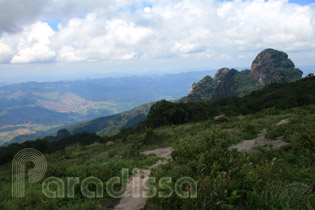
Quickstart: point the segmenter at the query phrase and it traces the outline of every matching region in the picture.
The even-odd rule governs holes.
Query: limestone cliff
[[[243,96],[266,85],[273,83],[288,82],[294,81],[302,77],[302,71],[296,69],[294,63],[289,59],[287,54],[283,52],[272,49],[266,49],[257,55],[252,64],[251,70],[238,71],[234,69],[222,68],[217,71],[214,78],[206,76],[198,82],[193,84],[191,92],[180,100],[181,102],[204,101],[212,101],[220,97],[233,96]]]
[[[294,63],[289,59],[287,54],[283,52],[272,49],[266,49],[257,55],[255,59],[252,63],[251,70],[251,75],[254,80],[256,80],[257,84],[263,85],[267,85],[273,83],[286,82],[290,82],[298,79],[302,77],[302,72],[298,69],[296,69]]]

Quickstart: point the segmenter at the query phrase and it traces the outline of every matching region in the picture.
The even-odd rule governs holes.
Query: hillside
[[[56,128],[45,131],[37,132],[35,134],[23,135],[18,136],[13,138],[12,140],[2,145],[6,146],[13,143],[19,143],[45,137],[52,139],[58,138],[57,134],[57,130],[64,129],[68,131],[72,134],[85,133],[83,132],[96,133],[99,135],[109,135],[114,134],[118,132],[122,129],[130,127],[133,128],[135,127],[142,121],[146,118],[153,103],[147,103],[135,108],[128,111],[112,115],[78,123],[73,123],[68,126],[60,126]]]
[[[193,88],[187,96],[179,100],[179,102],[208,101],[213,101],[218,98],[230,96],[244,96],[256,90],[262,89],[264,86],[276,83],[291,82],[301,78],[302,74],[300,70],[295,68],[294,64],[288,57],[286,53],[272,49],[266,49],[257,55],[252,64],[251,70],[246,70],[238,71],[234,69],[223,68],[218,70],[214,77],[206,76],[198,82],[193,84]],[[115,132],[124,127],[135,127],[140,121],[145,119],[149,109],[144,109],[148,111],[139,113],[138,117],[132,110],[130,118],[128,114],[119,114],[108,117],[103,117],[90,121],[73,125],[67,128],[71,133],[88,132],[95,132],[103,135]],[[32,134],[18,136],[12,139],[9,143],[20,142],[27,140],[33,140],[39,137],[50,135],[52,131],[56,131],[63,126],[56,126],[44,132],[43,131]],[[175,86],[180,82],[178,80],[175,84]],[[170,86],[169,90],[173,90]],[[86,89],[91,88],[87,86]],[[127,97],[131,96],[129,93]],[[164,79],[167,80],[166,76]],[[85,87],[83,82],[83,87]]]
[[[147,119],[140,123],[139,127],[147,127],[156,128],[162,126],[166,126],[199,121],[208,119],[221,114],[234,115],[243,115],[254,114],[265,109],[286,109],[308,105],[315,103],[315,76],[310,76],[294,82],[288,83],[274,83],[260,90],[254,91],[250,94],[242,97],[229,97],[221,98],[213,102],[201,102],[179,103],[174,103],[163,100],[158,102],[152,106],[148,115]]]
[[[145,120],[153,103],[148,103],[135,108],[129,111],[124,112],[117,114],[105,117],[98,118],[93,120],[82,123],[79,123],[66,128],[72,134],[74,134],[86,132],[95,133],[99,135],[108,135],[113,134],[119,132],[120,129],[127,128],[132,127],[130,128],[135,128],[141,121]]]
[[[26,198],[11,198],[11,176],[10,157],[23,148],[35,148],[45,153],[49,166],[44,178],[54,176],[66,181],[66,177],[79,177],[80,182],[90,176],[99,177],[104,184],[112,177],[121,175],[121,168],[127,168],[131,178],[133,168],[139,168],[143,171],[151,170],[150,177],[155,177],[157,181],[150,184],[152,188],[167,195],[172,190],[172,194],[161,199],[155,195],[147,200],[144,209],[259,209],[313,209],[315,201],[313,189],[315,168],[314,164],[315,138],[313,130],[315,125],[315,77],[310,77],[291,83],[281,83],[271,85],[242,98],[230,97],[213,102],[175,103],[162,101],[152,106],[147,120],[142,122],[136,129],[123,130],[114,136],[100,137],[94,134],[83,133],[53,141],[41,140],[12,145],[1,149],[0,200],[0,209],[115,209],[121,200],[110,196],[106,188],[102,188],[103,196],[98,198],[85,198],[78,186],[75,191],[75,198],[47,198],[42,193],[41,182],[26,185]],[[197,198],[180,198],[175,192],[175,183],[182,177],[189,177],[197,182]],[[266,143],[252,148],[254,152],[239,152],[235,147],[242,143],[256,140],[263,137]],[[153,154],[153,149],[170,148],[174,149],[169,160],[163,164],[158,164],[158,160],[164,158]],[[228,123],[215,123],[212,117],[218,113],[228,114]],[[171,177],[172,181],[162,184],[158,184],[162,177]],[[271,146],[282,141],[282,147]],[[184,193],[191,189],[185,185]],[[156,169],[151,167],[157,163]],[[191,111],[195,117],[191,118]]]
[[[109,134],[118,130],[125,126],[134,126],[146,117],[147,112],[139,114],[139,116],[132,116],[135,120],[124,117],[115,114],[128,110],[140,104],[161,99],[169,100],[178,98],[185,93],[189,86],[188,82],[200,77],[206,72],[191,72],[171,75],[158,76],[154,78],[148,77],[130,77],[54,83],[28,83],[25,87],[21,84],[9,88],[1,94],[7,97],[2,106],[6,106],[0,115],[0,140],[5,141],[4,145],[11,143],[31,140],[49,135],[57,130],[65,127],[73,133],[87,131],[96,132],[100,134]],[[178,102],[211,101],[222,97],[233,96],[243,96],[273,83],[291,82],[301,78],[302,73],[288,57],[286,53],[272,49],[266,49],[257,55],[252,64],[251,70],[238,71],[234,69],[223,68],[218,70],[214,77],[206,76],[198,82],[193,84],[191,92],[185,97],[181,98]],[[97,118],[102,118],[77,124],[75,123]],[[35,119],[39,112],[42,117]],[[10,102],[6,101],[9,96]]]
[[[266,49],[258,54],[252,63],[251,70],[246,70],[238,71],[234,69],[223,68],[218,70],[214,77],[207,76],[198,82],[193,84],[191,92],[180,100],[181,102],[204,101],[212,101],[220,97],[233,96],[243,96],[253,91],[261,88],[272,83],[291,82],[301,78],[303,72],[295,67],[294,63],[289,59],[287,54],[283,52],[272,49]]]

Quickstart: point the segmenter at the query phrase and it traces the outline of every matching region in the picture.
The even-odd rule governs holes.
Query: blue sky
[[[293,3],[301,5],[309,5],[313,3],[315,3],[314,0],[288,0],[289,3]],[[232,0],[220,0],[220,2],[229,1],[234,1]]]
[[[306,5],[310,4],[315,3],[314,0],[289,0],[290,3],[294,3],[302,5]]]
[[[273,48],[287,52],[289,56],[297,66],[308,66],[315,65],[315,7],[312,1],[259,0],[245,1],[238,0],[232,1],[200,0],[149,0],[145,1],[133,0],[84,0],[80,1],[72,0],[33,0],[33,5],[24,0],[0,1],[0,11],[2,15],[0,19],[0,82],[7,79],[19,81],[27,74],[29,78],[45,77],[50,78],[77,77],[90,75],[135,74],[144,74],[167,73],[184,71],[214,69],[222,67],[249,67],[252,61],[259,52],[266,48]]]
[[[55,31],[58,31],[58,24],[62,23],[61,22],[61,19],[48,19],[44,21],[47,22],[50,27]]]

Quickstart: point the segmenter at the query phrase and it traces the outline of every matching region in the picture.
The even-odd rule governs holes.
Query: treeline
[[[253,114],[265,109],[273,107],[277,109],[287,109],[306,105],[315,104],[315,77],[311,76],[291,83],[282,83],[272,84],[260,90],[255,91],[248,95],[243,97],[231,97],[221,98],[213,102],[202,102],[180,103],[169,102],[164,100],[155,103],[151,108],[147,118],[143,121],[135,128],[122,128],[118,134],[110,137],[102,137],[98,136],[94,133],[82,133],[56,140],[51,140],[47,138],[34,141],[29,141],[19,144],[17,143],[11,144],[6,147],[0,147],[0,165],[11,161],[16,153],[22,149],[27,148],[33,148],[37,149],[43,153],[51,153],[62,150],[66,147],[74,144],[87,145],[98,142],[114,141],[118,139],[125,139],[128,135],[139,132],[143,132],[147,128],[156,128],[161,126],[176,125],[191,122],[201,121],[211,119],[215,116],[223,113],[229,116]]]
[[[27,141],[20,144],[17,143],[11,144],[6,147],[0,147],[0,164],[8,163],[8,162],[12,161],[13,158],[16,153],[25,148],[33,148],[47,154],[52,153],[63,150],[68,146],[73,144],[88,145],[98,142],[105,143],[106,139],[107,138],[98,136],[94,133],[88,133],[84,132],[86,133],[75,134],[77,135],[70,136],[57,140],[50,140],[47,138],[42,139],[38,139],[34,141]]]
[[[200,121],[210,119],[219,114],[234,115],[243,114],[241,115],[253,114],[265,109],[273,107],[277,109],[287,109],[311,104],[315,104],[315,76],[310,76],[303,79],[290,83],[274,83],[260,90],[255,91],[250,94],[243,97],[231,97],[221,98],[213,102],[174,103],[163,100],[158,102],[152,106],[148,115],[147,119],[139,124],[138,128],[147,128],[145,127],[156,128],[162,126],[183,124],[184,123]]]

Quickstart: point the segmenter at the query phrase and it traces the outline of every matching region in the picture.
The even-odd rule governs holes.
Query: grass
[[[269,110],[240,119],[234,118],[230,122],[204,129],[192,138],[185,138],[181,144],[174,147],[173,157],[174,161],[153,171],[151,176],[160,177],[172,175],[174,182],[184,174],[193,177],[198,183],[198,197],[194,199],[182,199],[175,196],[165,199],[152,198],[145,209],[313,209],[315,202],[314,194],[312,190],[315,178],[314,155],[315,136],[314,135],[315,117],[312,106],[278,112],[271,116]],[[229,146],[239,141],[253,137],[261,128],[267,128],[269,136],[275,136],[284,135],[284,140],[289,142],[289,146],[283,150],[277,151],[262,151],[258,153],[249,154],[226,150]],[[283,119],[290,119],[290,123],[277,126],[273,125]],[[302,183],[308,187],[290,187],[290,183]],[[226,130],[233,127],[237,129],[232,132]],[[156,185],[157,189],[162,190]]]
[[[314,208],[315,199],[312,189],[315,178],[314,153],[315,129],[315,106],[308,106],[284,111],[268,109],[253,115],[232,117],[227,123],[215,124],[212,119],[205,121],[174,126],[166,126],[140,133],[113,136],[109,139],[115,143],[111,146],[100,143],[95,143],[87,146],[77,145],[68,146],[64,151],[59,151],[49,155],[45,155],[48,163],[48,170],[44,177],[55,176],[64,180],[68,177],[78,177],[82,180],[90,176],[100,177],[104,184],[113,176],[120,176],[122,168],[145,168],[154,164],[159,159],[153,155],[147,156],[141,154],[142,151],[171,146],[175,149],[172,155],[174,160],[164,166],[160,166],[152,171],[151,175],[157,178],[166,177],[173,177],[173,182],[169,185],[174,188],[174,182],[182,176],[190,176],[198,182],[198,197],[194,199],[182,199],[174,195],[169,198],[161,199],[155,197],[150,199],[145,209],[310,209]],[[40,183],[26,185],[26,198],[11,198],[11,164],[0,165],[0,209],[106,209],[118,202],[117,198],[112,200],[105,192],[104,198],[94,199],[86,199],[76,187],[75,198],[49,199],[42,194]],[[260,131],[265,128],[267,129],[267,138],[274,139],[279,136],[284,136],[284,140],[290,144],[284,150],[276,151],[263,151],[252,154],[247,154],[243,152],[228,151],[228,147],[243,140],[255,138]],[[282,119],[290,119],[289,123],[278,126],[274,125]],[[293,182],[306,184],[307,188],[297,186],[289,187]],[[160,190],[162,189],[157,184],[153,186]]]

